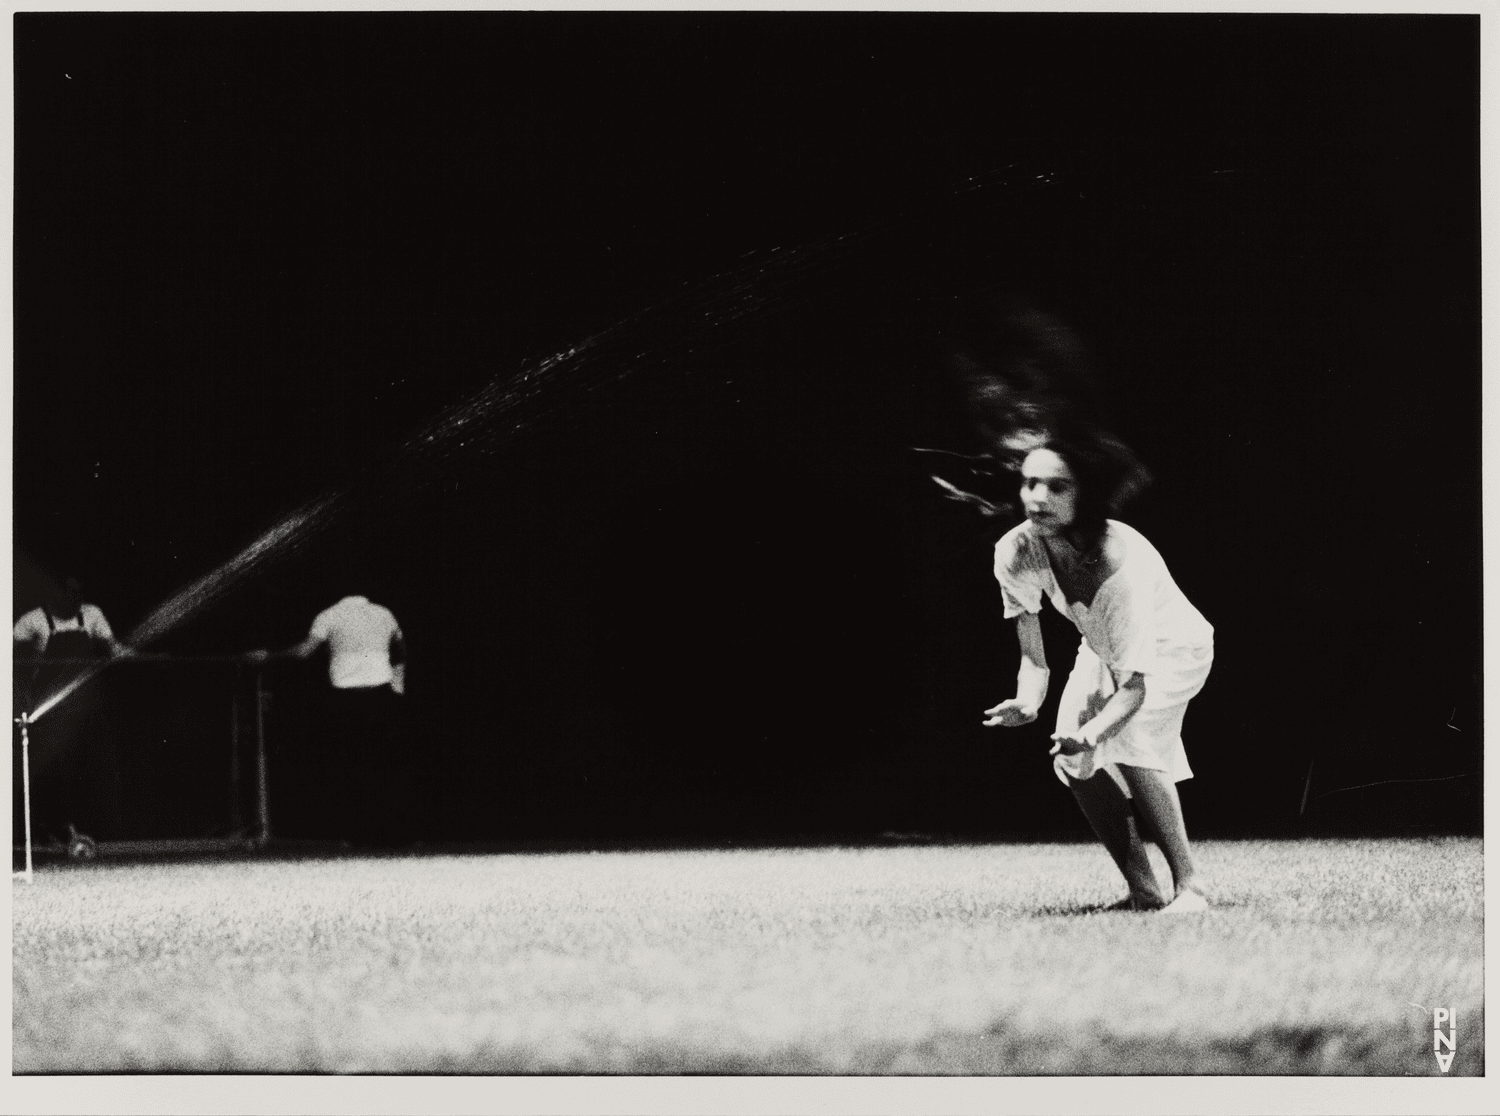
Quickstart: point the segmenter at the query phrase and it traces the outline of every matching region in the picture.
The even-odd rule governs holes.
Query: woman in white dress
[[[1159,553],[1137,530],[1107,517],[1110,475],[1104,458],[1078,444],[1050,438],[1026,454],[1022,467],[1021,499],[1027,519],[998,540],[994,572],[1001,586],[1006,618],[1016,618],[1021,657],[1016,696],[986,710],[985,726],[1015,727],[1035,720],[1047,692],[1049,675],[1039,617],[1044,597],[1073,622],[1083,637],[1075,664],[1061,696],[1053,749],[1055,768],[1126,879],[1130,894],[1115,907],[1178,912],[1205,910],[1175,783],[1192,776],[1180,735],[1187,703],[1204,685],[1213,657],[1213,629],[1174,583]],[[1173,875],[1173,890],[1164,894],[1150,865],[1136,822],[1137,812],[1153,831]]]

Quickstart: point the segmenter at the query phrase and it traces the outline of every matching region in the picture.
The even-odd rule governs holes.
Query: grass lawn
[[[957,1074],[1435,1074],[1431,1007],[1455,1009],[1458,1049],[1449,1076],[1483,1074],[1482,855],[1477,839],[1200,843],[1196,848],[1217,906],[1205,915],[1171,917],[1090,910],[1124,893],[1101,848],[1063,844],[345,858],[55,867],[13,885],[13,1069],[17,1074],[71,1072]]]

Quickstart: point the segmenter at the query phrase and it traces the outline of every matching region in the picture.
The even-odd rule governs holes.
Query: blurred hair
[[[1065,322],[1012,291],[992,287],[972,294],[958,303],[948,325],[948,360],[985,450],[968,459],[954,453],[950,469],[962,466],[968,474],[963,483],[982,488],[987,481],[1003,487],[1007,477],[1017,480],[1027,454],[1048,447],[1066,461],[1079,485],[1075,524],[1069,533],[1091,546],[1103,531],[1104,523],[1148,485],[1151,475],[1127,445],[1104,428],[1101,390],[1082,339]],[[1014,514],[1020,509],[1012,502],[978,498],[975,493],[945,483],[949,496],[978,506],[984,515]]]
[[[992,289],[971,297],[960,312],[949,351],[949,365],[960,381],[969,409],[989,452],[1000,462],[1017,466],[1041,433],[1062,423],[1086,423],[1094,421],[1098,405],[1098,388],[1083,342],[1067,324],[1011,293]]]

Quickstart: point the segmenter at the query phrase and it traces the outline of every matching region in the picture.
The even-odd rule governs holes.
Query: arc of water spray
[[[337,491],[306,504],[271,528],[234,557],[192,582],[157,607],[129,633],[123,643],[131,650],[143,648],[227,593],[234,586],[329,522],[347,497],[347,492]],[[398,460],[438,447],[465,444],[465,435],[478,438],[480,425],[510,413],[537,397],[564,366],[577,363],[604,339],[652,312],[648,308],[537,363],[513,377],[493,380],[468,399],[446,410],[396,452]],[[48,696],[28,716],[33,724],[73,695],[111,661],[103,660],[86,668]],[[618,378],[630,371],[628,366],[615,370]],[[512,429],[521,429],[525,421],[516,421]]]
[[[492,437],[495,418],[510,417],[512,434],[529,425],[522,405],[536,401],[563,370],[598,360],[603,343],[620,339],[629,327],[673,310],[691,314],[702,329],[787,305],[788,297],[776,291],[775,283],[786,289],[791,281],[823,271],[825,258],[889,228],[890,220],[878,220],[863,228],[796,247],[746,255],[751,261],[738,268],[714,275],[659,304],[647,307],[512,376],[494,378],[471,397],[445,411],[396,451],[397,463],[406,464],[413,455]],[[126,647],[141,649],[219,598],[252,573],[302,541],[313,531],[325,527],[347,497],[347,491],[334,491],[299,508],[235,556],[183,588],[155,609],[125,638]],[[108,660],[87,669],[39,704],[29,717],[33,723],[67,699],[107,664]],[[655,351],[647,344],[621,356],[597,382],[623,379]],[[1037,181],[1052,184],[1046,176],[1017,184],[990,174],[972,176],[950,192],[957,193],[995,184],[1007,189],[1034,188]]]
[[[130,649],[144,647],[219,597],[269,559],[278,555],[292,542],[302,540],[313,527],[327,521],[337,502],[337,495],[323,497],[299,509],[265,533],[234,557],[186,586],[156,608],[129,633],[124,643]],[[89,666],[44,700],[30,713],[29,720],[33,723],[67,699],[109,663],[102,659],[98,664]]]
[[[306,539],[314,530],[326,526],[346,498],[345,492],[336,492],[317,498],[286,517],[229,560],[185,586],[153,610],[122,641],[131,651],[145,647],[219,598],[260,567]],[[467,401],[446,411],[403,448],[409,451],[452,442],[475,426],[479,420],[534,396],[559,366],[577,358],[599,341],[597,336],[551,356],[506,383],[494,379]],[[84,669],[37,705],[28,718],[33,724],[89,682],[111,660],[103,660]]]

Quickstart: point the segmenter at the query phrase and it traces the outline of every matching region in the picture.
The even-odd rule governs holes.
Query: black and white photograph
[[[467,1081],[475,1111],[583,1111],[503,1091],[570,1081],[597,1090],[599,1111],[719,1111],[712,1099],[630,1100],[610,1088],[742,1086],[739,1112],[923,1110],[904,1090],[966,1086],[927,1111],[1040,1110],[1166,1112],[1169,1085],[1217,1085],[1250,1105],[1279,1082],[1302,1081],[1329,1111],[1486,1111],[1484,975],[1480,13],[898,10],[36,10],[11,11],[12,1087],[33,1098],[115,1082],[116,1111],[179,1111],[145,1090],[216,1080],[256,1112],[286,1080],[361,1090],[343,1111],[438,1111],[435,1090]]]

